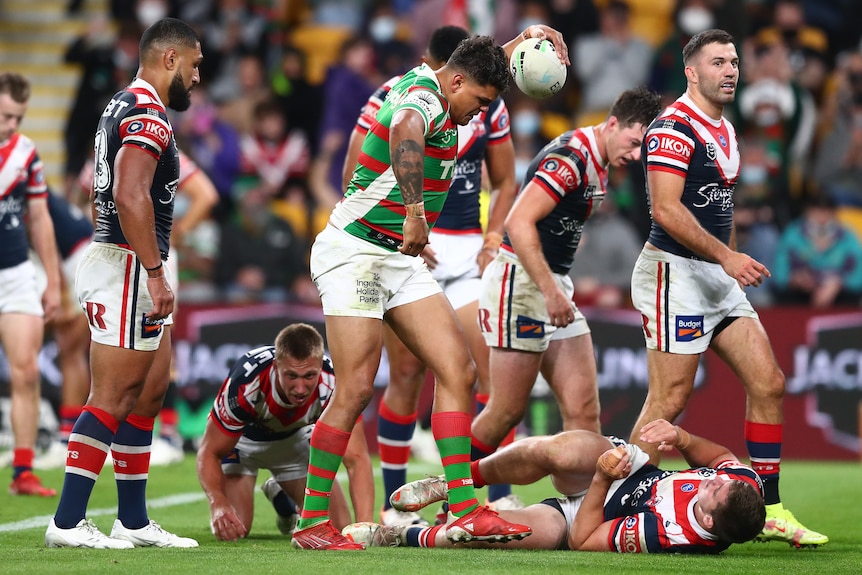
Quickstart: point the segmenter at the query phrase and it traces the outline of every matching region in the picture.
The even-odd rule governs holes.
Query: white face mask
[[[167,8],[165,4],[157,1],[146,1],[138,4],[136,8],[136,15],[139,23],[145,27],[148,27],[167,16]]]
[[[678,23],[681,30],[687,35],[692,36],[713,27],[714,21],[713,15],[708,9],[700,7],[683,8],[678,15]]]
[[[372,20],[369,25],[369,33],[376,42],[381,43],[392,40],[395,36],[397,29],[397,22],[395,18],[388,16],[380,16]]]
[[[516,113],[512,119],[512,128],[517,134],[531,136],[537,133],[541,124],[541,119],[538,113],[534,111],[522,111]]]

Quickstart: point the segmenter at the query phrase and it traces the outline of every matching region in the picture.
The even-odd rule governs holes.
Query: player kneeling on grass
[[[259,468],[266,469],[273,475],[261,487],[276,510],[278,528],[285,534],[292,533],[298,517],[295,502],[302,501],[309,460],[309,440],[313,427],[332,395],[336,383],[330,359],[324,355],[324,342],[317,330],[309,325],[300,323],[288,326],[277,335],[274,346],[261,347],[250,351],[238,359],[217,394],[197,456],[198,478],[209,500],[212,532],[220,540],[233,541],[247,536],[252,526],[254,489]],[[356,521],[368,520],[372,517],[373,497],[373,476],[361,417],[354,427],[345,458]],[[337,488],[333,494],[332,514],[334,523],[340,528],[350,522],[350,513],[343,492]]]
[[[676,447],[693,468],[680,471],[664,471],[650,464],[648,456],[635,445],[587,431],[569,431],[550,436],[525,438],[471,465],[475,487],[501,482],[525,485],[550,475],[553,485],[564,497],[550,498],[521,510],[500,511],[502,518],[531,526],[532,537],[507,544],[511,548],[584,550],[582,551],[719,553],[733,544],[753,540],[765,523],[765,507],[760,479],[751,468],[741,463],[726,447],[690,434],[662,419],[642,427],[640,440],[658,445],[663,452]],[[387,527],[365,524],[346,526],[343,534],[369,546],[452,547],[439,527]],[[414,511],[446,497],[446,482],[434,477],[408,483],[392,495],[393,507]]]

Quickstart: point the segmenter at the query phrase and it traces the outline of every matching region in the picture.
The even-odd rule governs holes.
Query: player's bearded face
[[[181,73],[178,69],[170,84],[168,93],[169,101],[168,106],[172,109],[181,112],[186,110],[190,107],[191,101],[191,87],[187,87]]]
[[[703,54],[696,69],[699,80],[699,91],[708,100],[722,106],[727,105],[735,99],[735,92],[739,76],[738,63],[739,59],[735,47],[731,44],[712,44],[703,48]]]

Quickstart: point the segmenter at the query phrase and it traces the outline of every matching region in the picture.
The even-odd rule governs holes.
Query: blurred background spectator
[[[307,262],[308,245],[293,229],[287,221],[276,216],[269,207],[271,196],[264,187],[255,186],[237,191],[237,212],[222,224],[220,234],[220,246],[215,264],[214,279],[226,300],[233,303],[272,302],[283,302],[295,299],[294,295],[305,297],[309,291],[307,285],[311,283]]]
[[[791,222],[783,232],[776,250],[771,280],[775,290],[777,303],[786,304],[809,305],[819,309],[837,305],[859,305],[862,294],[862,248],[858,238],[837,219],[834,202],[826,195],[814,195],[807,200],[801,217]]]
[[[366,36],[357,35],[347,40],[342,46],[339,62],[328,70],[324,84],[324,104],[320,132],[320,146],[310,173],[312,191],[318,203],[331,209],[343,196],[342,171],[350,134],[363,106],[377,86],[385,80],[375,69],[375,55],[372,43]]]
[[[573,48],[572,61],[575,74],[581,85],[581,99],[576,121],[579,126],[598,124],[602,122],[617,96],[623,91],[646,83],[653,49],[643,40],[634,35],[631,29],[629,4],[622,0],[612,0],[600,11],[598,32],[576,39]]]

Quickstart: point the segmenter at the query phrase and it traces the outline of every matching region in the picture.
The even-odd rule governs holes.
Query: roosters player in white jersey
[[[530,394],[539,372],[545,376],[557,400],[565,430],[600,431],[598,390],[594,348],[586,319],[573,303],[574,288],[568,273],[574,260],[584,224],[605,198],[608,169],[638,161],[646,127],[660,110],[659,96],[643,87],[620,93],[603,123],[565,132],[545,146],[530,163],[522,188],[505,222],[506,234],[501,249],[482,277],[479,305],[479,324],[489,348],[491,392],[488,404],[472,423],[473,446],[483,457],[493,452],[512,428],[520,421],[529,403]]]
[[[146,488],[154,419],[160,408],[168,381],[148,381],[148,374],[157,361],[170,361],[171,345],[163,325],[170,324],[174,298],[163,264],[169,249],[174,197],[179,176],[178,152],[165,106],[182,112],[190,106],[190,91],[199,81],[200,43],[193,29],[181,20],[166,18],[147,28],[140,41],[140,65],[135,80],[108,103],[98,125],[95,141],[95,170],[93,192],[96,234],[78,269],[76,287],[78,298],[87,313],[91,331],[91,393],[69,439],[64,485],[58,508],[45,533],[45,543],[50,547],[129,548],[137,546],[196,547],[198,542],[169,533],[149,518],[146,506]],[[109,538],[85,517],[88,501],[109,451],[113,457],[118,497],[118,515]]]
[[[694,36],[682,50],[688,89],[653,122],[644,138],[643,155],[652,220],[651,232],[632,273],[632,301],[642,315],[649,375],[649,391],[631,438],[638,443],[638,430],[648,422],[658,418],[674,421],[685,407],[692,392],[700,355],[710,348],[739,376],[747,396],[744,434],[752,466],[763,479],[768,518],[760,540],[784,541],[794,546],[818,546],[828,543],[828,537],[805,527],[780,503],[779,482],[785,378],[777,363],[766,332],[741,286],[759,286],[770,273],[764,265],[736,249],[733,221],[734,192],[741,168],[737,137],[732,124],[722,116],[724,106],[734,99],[739,73],[739,60],[732,36],[723,30],[711,29]],[[661,454],[653,446],[641,444],[657,465]]]
[[[527,485],[549,475],[556,490],[565,496],[545,500],[524,509],[500,512],[502,517],[532,526],[532,537],[509,545],[516,548],[619,552],[624,553],[719,553],[733,544],[752,540],[764,526],[765,509],[761,481],[753,469],[741,463],[727,448],[679,428],[662,419],[645,425],[638,435],[639,442],[665,452],[676,447],[692,468],[679,471],[662,470],[649,463],[649,456],[636,445],[582,430],[522,439],[471,466],[474,485],[500,481]],[[447,547],[450,543],[438,533],[440,528],[347,526],[343,532],[371,546]],[[429,478],[402,486],[400,499],[415,509],[446,497],[446,485],[440,478]]]
[[[9,361],[11,406],[10,420],[14,438],[12,482],[8,490],[14,495],[55,496],[57,491],[43,486],[32,470],[39,421],[40,379],[38,356],[42,344],[45,322],[52,320],[60,308],[60,266],[54,236],[54,230],[47,203],[48,190],[44,179],[43,166],[33,141],[18,131],[27,109],[30,93],[29,81],[17,73],[2,73],[0,77],[0,342]],[[43,292],[38,290],[36,270],[28,255],[31,242],[45,269],[47,282]]]
[[[274,345],[253,349],[238,359],[216,396],[197,455],[198,476],[210,504],[212,530],[217,539],[231,541],[247,536],[251,528],[254,510],[254,488],[259,469],[268,469],[272,475],[261,487],[276,509],[278,528],[285,534],[292,532],[297,512],[294,502],[302,500],[308,466],[309,439],[315,423],[327,405],[335,389],[336,381],[330,359],[324,355],[323,337],[312,326],[299,323],[284,328],[276,337]],[[373,505],[373,474],[365,437],[363,420],[360,416],[353,429],[345,459],[356,522],[371,520]],[[333,522],[338,529],[350,522],[350,513],[342,491],[336,483],[332,503]]]

